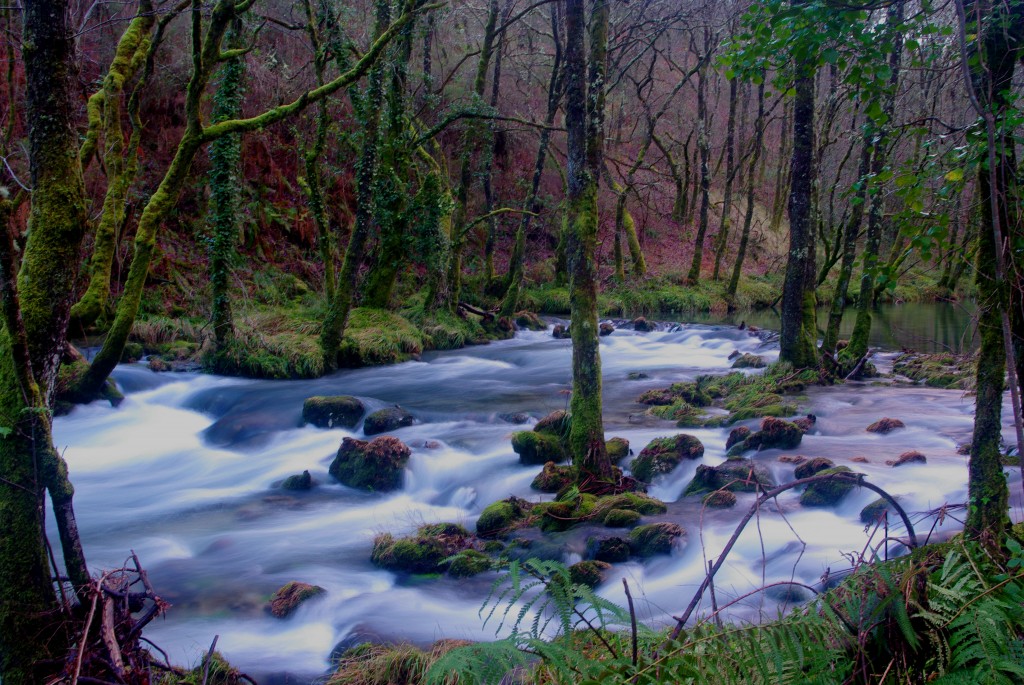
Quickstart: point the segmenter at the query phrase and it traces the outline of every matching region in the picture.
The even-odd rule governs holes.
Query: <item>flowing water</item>
[[[215,635],[226,658],[262,682],[308,682],[325,671],[336,646],[373,638],[426,643],[442,637],[492,639],[495,626],[483,627],[478,612],[494,574],[459,581],[404,579],[369,562],[372,537],[380,532],[406,533],[425,522],[458,521],[471,527],[485,505],[510,495],[538,499],[529,486],[539,467],[520,466],[508,440],[515,427],[499,415],[523,411],[536,419],[567,404],[571,344],[542,332],[521,332],[512,340],[425,357],[395,366],[351,370],[313,381],[254,381],[195,374],[157,374],[140,365],[119,366],[114,376],[128,397],[118,409],[96,402],[55,421],[55,439],[71,466],[80,528],[93,570],[120,566],[134,548],[159,592],[175,606],[146,632],[177,664],[197,663]],[[856,384],[808,390],[804,407],[819,419],[794,454],[824,456],[868,474],[871,481],[898,496],[907,511],[922,512],[966,499],[966,460],[955,447],[970,437],[974,399],[954,391]],[[680,432],[668,422],[646,418],[634,400],[642,391],[706,373],[727,371],[733,350],[777,358],[777,344],[731,326],[679,325],[646,334],[621,329],[601,340],[608,435],[626,437],[636,453],[653,438]],[[859,553],[869,539],[857,514],[875,496],[866,490],[852,494],[836,508],[803,509],[791,490],[742,535],[715,582],[720,603],[770,582],[791,579],[811,584],[850,565],[844,553]],[[616,565],[599,593],[623,602],[621,578],[628,579],[642,616],[653,625],[667,625],[686,604],[754,496],[742,493],[736,510],[702,513],[698,499],[680,497],[697,465],[723,462],[728,429],[686,429],[706,445],[704,459],[683,465],[653,485],[650,493],[670,503],[669,514],[649,519],[680,522],[688,532],[672,555]],[[335,483],[326,471],[343,436],[362,437],[362,432],[299,427],[302,402],[307,396],[355,394],[372,410],[398,403],[416,415],[416,424],[393,432],[413,449],[401,491],[366,494]],[[265,610],[268,597],[292,579],[317,584],[328,590],[283,620]],[[579,532],[553,536],[536,551],[571,562],[586,554]],[[778,603],[760,593],[733,606],[731,615],[745,620],[778,613]],[[319,485],[307,493],[287,493],[274,486],[307,468]],[[885,415],[903,419],[908,427],[883,437],[867,433],[864,427]],[[779,482],[792,478],[792,466],[779,462],[780,450],[764,450],[754,457],[770,466]],[[890,468],[884,462],[911,448],[927,454],[928,464]],[[925,534],[934,521],[915,518]],[[1011,489],[1019,491],[1019,475],[1010,473]],[[939,532],[957,528],[948,517]]]

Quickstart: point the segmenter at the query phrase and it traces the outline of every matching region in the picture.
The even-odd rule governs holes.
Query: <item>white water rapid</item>
[[[498,415],[525,411],[535,420],[566,405],[570,376],[570,343],[543,332],[522,332],[511,340],[436,355],[399,365],[346,371],[319,380],[279,382],[232,379],[196,374],[155,374],[142,365],[120,366],[114,376],[128,397],[118,409],[97,401],[55,421],[55,441],[69,462],[82,538],[93,571],[121,566],[134,548],[160,594],[174,606],[146,631],[178,664],[196,664],[216,634],[220,651],[234,664],[263,683],[307,683],[325,671],[334,646],[371,637],[426,643],[442,637],[492,639],[495,627],[483,628],[477,611],[495,575],[413,582],[370,564],[371,539],[378,532],[407,533],[424,522],[457,521],[472,527],[483,506],[511,495],[539,499],[529,484],[540,468],[521,466],[509,443],[510,433],[521,430]],[[736,509],[701,513],[699,498],[680,498],[698,463],[722,463],[728,429],[675,429],[671,422],[644,418],[635,398],[645,390],[729,368],[733,350],[777,358],[777,347],[736,328],[692,325],[648,333],[620,330],[601,340],[608,435],[625,437],[636,454],[653,438],[687,431],[705,443],[704,459],[684,464],[651,487],[651,494],[670,503],[669,517],[688,531],[674,554],[616,565],[599,593],[623,602],[621,577],[627,578],[644,619],[665,626],[686,604],[755,495],[741,494]],[[816,413],[817,423],[793,454],[823,456],[867,474],[872,482],[897,496],[910,513],[966,501],[966,457],[956,454],[957,444],[970,438],[974,399],[954,391],[858,384],[807,390],[803,411]],[[849,566],[845,553],[860,553],[868,540],[858,512],[876,496],[865,490],[853,493],[836,508],[804,509],[790,490],[748,527],[714,582],[722,604],[769,582],[792,579],[814,585],[828,568],[834,573]],[[362,432],[299,427],[302,402],[307,396],[355,394],[372,410],[397,403],[416,415],[416,425],[392,432],[414,449],[401,491],[371,495],[337,484],[326,471],[343,437],[362,437]],[[270,594],[292,579],[312,583],[328,590],[285,619],[276,619],[264,609]],[[731,614],[743,620],[778,613],[779,603],[761,593],[737,604]],[[307,493],[285,493],[274,485],[307,468],[319,485]],[[753,457],[770,467],[780,483],[792,478],[793,466],[778,461],[781,450],[764,450]],[[866,433],[864,427],[885,416],[902,419],[908,427],[885,436]],[[925,453],[929,463],[892,468],[884,463],[911,448]],[[576,561],[586,550],[552,536],[552,551],[567,561]],[[914,516],[923,539],[935,521]],[[1019,472],[1009,473],[1012,493],[1020,491]],[[956,530],[957,522],[949,517],[937,531]]]

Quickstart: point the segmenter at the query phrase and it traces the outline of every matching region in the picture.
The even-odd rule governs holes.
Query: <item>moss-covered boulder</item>
[[[448,568],[448,574],[456,578],[469,577],[488,571],[492,568],[492,560],[487,555],[475,550],[469,549],[458,553],[451,561]]]
[[[550,462],[559,463],[568,460],[568,454],[564,447],[562,439],[555,435],[533,431],[520,431],[513,434],[511,439],[513,451],[518,455],[521,463],[525,465],[538,465]]]
[[[414,535],[397,539],[387,533],[375,536],[370,561],[383,568],[402,573],[422,574],[443,572],[447,565],[445,560],[466,550],[469,544],[470,533],[461,525],[450,523],[421,525]]]
[[[732,429],[730,432],[726,442],[726,449],[729,449],[735,445],[744,441],[751,436],[752,432],[750,428],[745,426],[739,426]]]
[[[288,477],[282,482],[280,487],[285,490],[292,491],[306,491],[312,489],[313,485],[313,480],[308,470],[304,470],[302,474],[295,474]]]
[[[391,436],[380,436],[368,442],[346,437],[344,438],[336,456],[329,468],[329,473],[340,482],[351,487],[375,491],[388,491],[401,487],[403,471],[411,454],[410,449],[398,439]]]
[[[363,433],[368,436],[382,433],[413,425],[414,421],[413,414],[398,406],[378,410],[367,416],[363,425]]]
[[[769,469],[765,465],[749,459],[730,458],[724,463],[714,467],[699,465],[695,475],[684,491],[684,496],[695,495],[724,489],[735,492],[752,492],[758,489],[764,490],[772,488],[776,484]]]
[[[476,522],[477,535],[482,538],[491,538],[501,536],[513,529],[516,523],[522,520],[529,508],[529,504],[515,496],[507,499],[493,503],[485,508]]]
[[[683,528],[677,524],[668,522],[658,522],[637,527],[630,532],[629,541],[632,553],[636,556],[646,558],[660,554],[667,554],[671,552],[675,543],[685,532]]]
[[[547,434],[562,437],[568,435],[570,428],[570,415],[565,411],[559,410],[550,413],[538,421],[533,428],[534,432]]]
[[[614,463],[623,459],[629,455],[629,441],[620,437],[613,437],[606,442],[606,449],[609,459]]]
[[[535,312],[523,310],[514,314],[514,320],[515,324],[519,329],[523,329],[535,331],[541,331],[546,329],[546,325]]]
[[[551,493],[555,493],[560,491],[575,481],[575,470],[570,466],[560,466],[551,461],[545,463],[543,469],[534,479],[531,483],[531,488],[542,492]]]
[[[603,520],[608,512],[617,509],[633,511],[643,515],[655,515],[667,513],[667,506],[661,501],[643,494],[634,492],[627,492],[619,494],[604,496],[596,499],[593,505],[592,512],[594,517]]]
[[[605,526],[612,528],[624,528],[633,526],[637,524],[641,518],[641,514],[635,511],[624,509],[611,509],[604,515],[603,522]]]
[[[795,419],[791,422],[804,434],[808,433],[816,423],[816,415],[812,414],[808,414],[804,416]]]
[[[885,513],[891,509],[891,504],[885,499],[880,497],[863,507],[859,515],[861,523],[872,524],[880,520]]]
[[[655,329],[655,325],[649,322],[643,317],[637,317],[632,322],[633,329],[638,332],[648,332]]]
[[[695,437],[688,434],[679,434],[675,436],[657,438],[649,443],[631,464],[630,468],[635,478],[648,483],[656,477],[670,472],[676,468],[683,459],[691,460],[701,458],[704,453],[704,445]]]
[[[927,462],[926,456],[917,450],[911,450],[901,453],[896,460],[888,461],[886,463],[894,467],[916,463],[923,464]]]
[[[801,479],[810,477],[822,471],[835,467],[835,465],[831,460],[821,457],[816,457],[805,461],[798,465],[794,472],[795,479]]]
[[[592,555],[595,560],[610,563],[618,563],[627,561],[631,553],[630,543],[627,539],[620,537],[607,537],[609,538],[594,539],[590,540],[588,546],[592,551]]]
[[[736,505],[737,499],[736,495],[732,492],[725,489],[711,491],[703,497],[702,502],[707,508],[719,509],[730,508]]]
[[[811,507],[820,507],[833,506],[839,502],[857,486],[852,480],[842,480],[835,478],[809,484],[802,494],[800,500],[801,505]],[[853,473],[847,466],[839,466],[818,472],[815,476],[824,476],[836,474]]]
[[[968,356],[960,356],[946,353],[932,354],[904,353],[893,359],[893,372],[932,387],[954,389],[969,389],[973,385],[976,372],[976,361]]]
[[[727,456],[736,456],[753,449],[792,449],[799,445],[803,436],[803,431],[794,423],[771,416],[767,416],[763,419],[760,430],[752,434],[741,442],[734,444],[727,452]]]
[[[354,428],[365,412],[365,407],[359,399],[351,396],[314,396],[305,400],[302,411],[302,423],[324,428],[342,427]]]
[[[557,324],[553,326],[552,333],[552,337],[556,339],[570,339],[570,334],[569,330],[564,324]]]
[[[268,608],[275,617],[284,618],[291,614],[303,603],[310,599],[326,592],[324,588],[318,586],[296,581],[292,581],[283,586],[274,593],[269,602]]]
[[[886,434],[894,430],[905,427],[904,422],[898,419],[886,417],[883,418],[869,425],[865,430],[869,432],[881,434]]]
[[[578,585],[584,585],[593,588],[603,582],[605,576],[611,565],[603,561],[591,560],[585,560],[572,565],[568,569],[570,578],[572,582]]]
[[[608,322],[601,322],[599,326],[599,336],[606,336],[611,335],[615,331],[615,327],[612,323]]]
[[[763,358],[757,355],[745,353],[735,359],[732,365],[733,369],[752,368],[756,369],[765,367],[766,363]]]

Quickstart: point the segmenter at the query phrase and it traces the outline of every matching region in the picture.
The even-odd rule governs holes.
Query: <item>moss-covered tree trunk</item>
[[[234,331],[230,292],[230,275],[235,262],[238,231],[238,205],[241,181],[241,134],[230,134],[213,141],[210,147],[210,169],[209,174],[210,196],[210,232],[209,267],[212,302],[212,322],[216,352],[223,352],[234,338]],[[211,117],[215,123],[240,117],[244,89],[245,63],[243,55],[225,61],[219,68],[219,78]],[[242,47],[241,22],[237,20],[224,41],[230,50]]]
[[[320,343],[325,371],[334,371],[338,366],[337,354],[358,289],[359,270],[363,260],[366,244],[370,234],[374,217],[374,188],[380,151],[379,146],[381,111],[384,100],[384,84],[385,68],[382,61],[375,64],[370,73],[362,126],[363,136],[361,153],[356,172],[356,207],[355,218],[334,293],[321,332]],[[379,40],[389,23],[391,7],[389,0],[377,0],[375,17],[374,40]]]
[[[26,119],[28,123],[32,197],[29,233],[17,278],[13,242],[8,223],[10,207],[5,200],[0,216],[0,289],[4,321],[0,334],[0,426],[11,431],[0,439],[0,633],[0,679],[7,685],[27,685],[48,681],[62,662],[69,639],[58,611],[46,555],[43,514],[44,488],[51,491],[69,577],[79,586],[90,580],[75,528],[71,502],[72,492],[63,463],[53,447],[47,402],[66,343],[66,332],[86,223],[84,188],[78,154],[78,139],[72,123],[76,110],[74,94],[74,36],[67,2],[28,0],[23,5],[23,51],[26,79]]]
[[[699,280],[702,267],[704,244],[708,228],[710,201],[710,125],[706,94],[707,84],[706,67],[702,67],[698,73],[697,98],[698,119],[697,124],[697,145],[699,157],[699,177],[700,199],[699,220],[691,265],[686,278],[686,283],[691,286],[696,285]],[[705,49],[710,51],[710,28],[705,33]]]
[[[798,369],[812,367],[817,364],[814,285],[815,241],[812,212],[812,191],[814,180],[814,117],[815,95],[814,68],[797,64],[798,74],[794,84],[795,92],[793,122],[793,151],[791,161],[791,182],[788,206],[790,227],[790,237],[781,308],[780,361],[788,362]]]
[[[145,62],[151,43],[151,32],[157,20],[150,1],[140,2],[138,14],[131,22],[118,43],[113,61],[99,91],[90,97],[88,104],[89,129],[79,154],[83,166],[93,157],[101,131],[104,144],[104,163],[107,179],[107,188],[100,217],[95,230],[92,254],[89,263],[89,285],[81,299],[71,308],[72,324],[77,328],[91,326],[107,310],[110,293],[112,267],[118,233],[125,219],[127,195],[138,168],[137,149],[141,135],[140,126],[134,126],[126,156],[122,122],[122,98],[126,82],[133,78]]]
[[[596,248],[598,224],[597,179],[602,157],[602,147],[600,117],[592,108],[604,100],[591,92],[588,99],[586,75],[587,60],[584,49],[585,22],[583,0],[566,0],[566,126],[568,134],[568,190],[565,231],[570,284],[573,390],[570,404],[572,417],[569,441],[574,463],[578,468],[581,487],[612,480],[613,470],[605,448],[602,414],[601,367],[598,343]],[[603,87],[603,68],[594,69],[595,56],[603,61],[605,45],[593,44],[594,36],[607,38],[607,0],[598,0],[591,21],[591,87]]]
[[[1013,138],[1011,90],[1016,62],[1024,53],[1024,1],[1014,0],[1004,3],[981,1],[967,4],[964,20],[971,19],[977,43],[971,63],[971,99],[984,120],[986,143],[978,174],[978,197],[980,206],[979,245],[976,281],[978,288],[980,346],[977,372],[975,425],[970,454],[967,534],[995,550],[1002,545],[1007,524],[1008,490],[1002,469],[999,449],[1004,371],[1010,371],[1010,382],[1019,381],[1022,368],[1020,343],[1006,337],[1022,335],[1020,258],[1003,245],[1017,245],[1024,233]],[[1011,385],[1017,422],[1019,419],[1019,397]],[[1022,429],[1017,425],[1019,443]],[[1007,359],[1015,360],[1007,369]]]

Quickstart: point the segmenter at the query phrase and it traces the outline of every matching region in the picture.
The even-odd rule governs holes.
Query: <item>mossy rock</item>
[[[323,428],[332,428],[338,426],[348,428],[354,428],[365,412],[365,407],[359,399],[351,396],[314,396],[305,400],[302,411],[302,420],[304,424],[309,424]]]
[[[417,534],[423,536],[465,538],[472,537],[470,531],[460,524],[448,522],[439,522],[441,523],[426,524],[417,528]]]
[[[513,451],[519,456],[520,462],[525,465],[538,465],[550,462],[559,463],[567,460],[568,456],[560,437],[547,433],[532,431],[520,431],[513,434],[511,439]]]
[[[130,342],[126,342],[120,359],[121,363],[134,363],[138,361],[144,356],[145,352],[143,345],[138,342],[128,341]]]
[[[603,582],[605,576],[611,565],[602,561],[592,560],[585,560],[572,565],[568,568],[569,575],[572,582],[578,585],[583,585],[593,588]]]
[[[731,430],[725,445],[727,450],[735,445],[744,441],[752,434],[751,428],[744,426],[738,426]]]
[[[619,509],[633,511],[643,515],[655,515],[667,513],[667,505],[659,500],[640,493],[627,492],[614,495],[604,496],[596,499],[593,506],[593,513],[595,517],[603,519],[610,510]]]
[[[556,436],[561,438],[568,435],[570,430],[570,415],[565,411],[561,410],[557,410],[550,413],[538,421],[533,428],[534,432]]]
[[[675,383],[667,388],[647,390],[637,399],[637,403],[659,406],[671,405],[679,402],[683,402],[694,407],[704,407],[712,404],[713,399],[704,385],[693,382],[686,382],[682,383]]]
[[[880,520],[884,513],[891,509],[891,504],[885,499],[880,497],[864,507],[859,514],[860,522],[867,524],[873,524]]]
[[[869,425],[865,431],[882,434],[886,434],[894,430],[905,427],[904,422],[898,419],[885,417]]]
[[[656,477],[670,472],[676,468],[683,459],[700,459],[704,453],[704,447],[697,437],[687,434],[679,434],[672,437],[657,438],[649,443],[631,464],[630,468],[635,478],[648,483]]]
[[[363,427],[364,434],[368,436],[382,433],[413,425],[414,421],[413,415],[401,407],[396,406],[381,409],[372,413],[366,417]]]
[[[516,523],[525,517],[526,503],[522,500],[515,497],[493,503],[485,508],[476,522],[477,535],[483,538],[491,538],[500,536],[514,528]]]
[[[492,561],[487,555],[475,550],[464,550],[456,555],[451,561],[448,568],[449,575],[457,578],[470,577],[488,571],[492,568]]]
[[[553,326],[552,333],[552,337],[556,339],[570,339],[570,334],[569,330],[564,324],[557,324]]]
[[[302,474],[296,474],[289,476],[282,482],[280,487],[285,490],[292,491],[307,491],[313,488],[313,480],[308,470],[304,470]]]
[[[661,554],[667,554],[671,552],[675,543],[685,532],[683,528],[677,524],[668,522],[660,522],[640,526],[632,530],[629,537],[631,550],[635,556],[646,558]]]
[[[595,516],[594,510],[597,499],[594,495],[584,493],[568,500],[557,500],[553,502],[542,503],[533,507],[532,513],[539,518],[539,527],[545,531],[564,531],[579,523],[589,520]]]
[[[649,322],[643,317],[638,317],[631,322],[634,330],[638,332],[649,332],[655,329],[655,325]]]
[[[617,563],[627,561],[631,553],[630,542],[623,537],[610,537],[597,540],[591,540],[590,544],[593,549],[593,558],[596,560],[609,563]]]
[[[641,518],[641,513],[626,509],[611,509],[604,516],[603,522],[606,527],[615,528],[621,528],[630,527],[636,525]]]
[[[735,492],[752,492],[758,489],[765,490],[776,486],[770,471],[765,465],[746,459],[735,459],[731,458],[724,463],[714,467],[699,465],[695,475],[684,491],[684,496],[702,494],[723,489]]]
[[[609,322],[601,322],[599,325],[599,336],[605,336],[610,335],[616,330],[613,324]]]
[[[908,464],[923,464],[927,462],[926,456],[917,450],[910,450],[900,454],[898,458],[892,462],[888,462],[891,466],[896,467]]]
[[[401,487],[403,472],[411,454],[410,449],[398,439],[390,436],[382,436],[368,442],[346,437],[344,438],[336,456],[329,469],[329,473],[340,482],[351,487],[375,491],[388,491]]]
[[[294,612],[301,604],[310,599],[326,592],[324,588],[318,586],[296,581],[292,581],[283,586],[274,593],[269,602],[269,610],[275,617],[284,618]]]
[[[944,353],[932,354],[905,353],[896,357],[893,362],[893,372],[932,387],[951,389],[968,389],[973,385],[976,373],[976,361],[968,357]]]
[[[734,369],[751,368],[756,369],[763,368],[767,365],[763,358],[757,355],[746,353],[744,353],[733,362],[732,367]]]
[[[835,463],[826,458],[820,457],[816,457],[803,462],[796,467],[794,473],[795,479],[801,479],[810,477],[822,471],[835,467]]]
[[[560,466],[551,461],[545,463],[542,471],[535,477],[531,483],[531,488],[541,492],[552,493],[558,492],[575,482],[575,472],[572,466]]]
[[[839,502],[856,487],[855,483],[835,479],[831,479],[809,484],[802,494],[800,500],[801,505],[812,507],[822,507],[833,506]],[[839,466],[818,472],[815,476],[823,476],[842,473],[854,473],[847,466]]]
[[[737,497],[733,492],[723,489],[710,492],[702,498],[702,502],[707,508],[719,509],[730,508],[736,505],[737,501]]]
[[[546,330],[546,325],[536,313],[524,310],[516,313],[514,317],[514,321],[517,327],[521,329],[536,331]]]
[[[760,433],[760,448],[765,449],[775,448],[784,449],[792,449],[798,446],[802,439],[803,433],[797,425],[791,422],[768,416],[762,421]]]
[[[436,537],[418,536],[396,539],[385,533],[374,538],[371,560],[374,564],[391,571],[418,574],[441,573],[444,569],[444,561],[450,554],[442,540]]]
[[[606,449],[609,459],[614,463],[618,462],[629,455],[629,441],[620,437],[613,437],[606,442]]]

